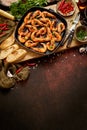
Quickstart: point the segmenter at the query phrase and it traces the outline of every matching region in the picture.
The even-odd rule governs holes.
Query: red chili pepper
[[[57,8],[60,10],[64,4],[65,2],[65,0],[62,0],[60,3],[59,7]]]
[[[4,27],[0,28],[0,30],[4,30],[6,27],[7,26],[2,26]]]
[[[24,68],[22,67],[21,67],[16,70],[16,74],[17,74]]]
[[[27,63],[28,66],[35,66],[37,64],[35,63]]]
[[[60,7],[60,11],[64,14],[66,14],[74,10],[74,8],[71,2],[65,2],[61,8]]]
[[[0,24],[0,32],[8,30],[10,28],[8,28],[6,23],[2,23],[4,24]]]
[[[65,10],[63,9],[67,8],[68,4],[66,3],[62,6],[62,10]]]
[[[7,28],[2,29],[5,31],[10,29],[6,27]]]
[[[1,25],[0,23],[0,27],[5,26],[7,26],[7,23],[2,23]]]
[[[68,13],[74,10],[74,8],[70,7],[66,9],[67,13]]]
[[[6,35],[6,32],[2,32],[1,34],[0,32],[0,38]]]

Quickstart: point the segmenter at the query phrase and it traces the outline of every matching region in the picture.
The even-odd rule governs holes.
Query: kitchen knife
[[[74,35],[74,33],[77,23],[79,22],[80,17],[80,13],[78,12],[72,26],[69,30],[70,31],[65,41],[66,42],[67,40],[67,46],[68,48],[71,43]]]

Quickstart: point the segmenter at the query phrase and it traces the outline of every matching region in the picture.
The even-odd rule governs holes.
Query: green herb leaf
[[[80,30],[77,34],[78,39],[80,40],[84,40],[87,35],[87,32],[83,30]]]
[[[24,2],[21,0],[17,1],[19,2],[15,2],[11,4],[10,9],[11,14],[15,16],[16,19],[17,17],[17,19],[21,18],[26,11],[32,7],[37,6],[43,6],[47,4],[47,0],[26,0],[26,2]]]

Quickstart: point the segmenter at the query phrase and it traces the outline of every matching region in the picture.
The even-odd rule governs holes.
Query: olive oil
[[[85,10],[87,7],[87,0],[76,0],[77,5],[79,9],[81,17],[80,18],[82,24],[87,26],[87,20],[85,16]]]
[[[87,0],[79,0],[77,3],[78,7],[80,11],[84,11],[87,6]]]

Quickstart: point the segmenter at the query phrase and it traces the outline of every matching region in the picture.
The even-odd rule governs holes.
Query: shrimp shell
[[[32,40],[28,40],[25,42],[25,46],[28,47],[32,47],[37,46],[38,42],[33,42]]]
[[[61,41],[62,37],[58,32],[54,31],[53,35],[54,33],[54,37],[55,41],[59,41],[57,42]]]
[[[21,43],[25,43],[26,42],[26,38],[23,36],[19,35],[18,38],[18,39]]]
[[[40,43],[43,47],[38,48],[36,47],[32,47],[33,50],[38,52],[43,53],[47,51],[47,47],[45,43]]]
[[[35,18],[37,18],[44,17],[43,13],[39,10],[38,10],[34,12],[32,17]]]
[[[36,37],[36,35],[37,31],[34,31],[31,35],[31,39],[35,42],[43,42],[50,41],[50,37],[49,36],[45,37],[38,37],[40,38]]]
[[[31,22],[32,26],[43,26],[43,24],[40,20],[36,19],[33,19]]]
[[[56,39],[52,38],[51,42],[47,42],[46,46],[47,44],[47,49],[51,51],[53,51],[54,50],[56,46],[55,44],[55,40]]]
[[[61,31],[62,33],[65,29],[65,27],[64,23],[61,22],[59,23],[57,28],[59,33],[61,34]]]
[[[20,34],[24,29],[25,25],[25,24],[24,22],[19,28],[18,31],[19,36]]]
[[[36,36],[42,35],[46,34],[46,29],[47,28],[43,27],[41,29],[37,31]]]
[[[21,31],[19,34],[22,36],[26,36],[28,34],[28,30],[24,31]]]
[[[29,21],[32,17],[32,12],[28,13],[28,15],[24,18],[24,22],[25,24],[28,23],[28,19]]]
[[[43,24],[45,26],[49,26],[50,28],[51,24],[51,20],[48,18],[40,18],[40,20]]]
[[[45,17],[56,18],[56,16],[46,11],[43,11],[44,18]]]
[[[25,27],[27,27],[30,32],[32,32],[38,29],[34,26],[30,25],[25,25]]]

